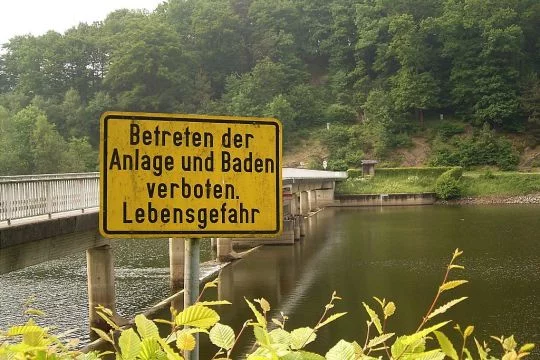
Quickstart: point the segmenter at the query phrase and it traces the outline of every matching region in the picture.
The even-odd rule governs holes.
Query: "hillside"
[[[407,146],[398,147],[393,149],[381,158],[371,153],[365,153],[363,159],[376,159],[382,162],[383,166],[388,165],[402,167],[415,167],[428,166],[432,152],[432,140],[427,132],[421,134],[417,134],[411,137],[411,143]],[[314,132],[298,140],[298,143],[284,150],[283,164],[287,167],[322,167],[322,161],[332,158],[330,150],[325,146],[321,140],[320,133]],[[530,136],[525,134],[514,134],[500,135],[511,142],[512,146],[519,155],[519,159],[517,165],[517,170],[522,171],[540,171],[540,145],[531,144]]]

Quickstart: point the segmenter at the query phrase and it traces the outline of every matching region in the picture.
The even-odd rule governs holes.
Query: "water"
[[[475,336],[485,340],[490,335],[515,334],[518,341],[540,342],[540,206],[465,206],[464,207],[438,206],[386,208],[327,209],[309,219],[307,237],[293,246],[266,246],[221,271],[219,289],[210,289],[205,297],[231,300],[234,307],[221,306],[218,310],[222,316],[221,322],[232,326],[238,332],[244,320],[253,317],[243,299],[266,298],[273,306],[271,317],[278,317],[280,310],[289,316],[288,329],[315,324],[334,289],[344,299],[336,304],[335,312],[348,311],[348,315],[320,331],[316,344],[308,346],[310,350],[324,352],[340,339],[364,341],[366,316],[361,303],[365,301],[375,308],[374,296],[395,301],[397,305],[396,315],[388,321],[388,330],[406,334],[414,331],[431,303],[453,249],[458,248],[465,250],[460,262],[467,269],[455,273],[453,278],[465,278],[471,282],[454,292],[444,295],[441,303],[460,296],[469,296],[468,300],[458,305],[441,318],[451,318],[463,326],[475,324]],[[33,294],[38,298],[36,306],[50,314],[46,322],[58,324],[62,328],[86,328],[87,315],[85,266],[84,255],[76,256],[0,276],[0,328],[19,319],[22,302]],[[123,316],[130,316],[169,295],[167,242],[159,241],[119,241],[115,243],[118,309]],[[248,338],[239,344],[235,358],[252,347]],[[211,358],[214,349],[203,343],[201,351],[201,359]],[[450,326],[445,332],[452,334]]]

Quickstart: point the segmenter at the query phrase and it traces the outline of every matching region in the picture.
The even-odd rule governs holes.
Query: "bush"
[[[465,131],[465,127],[463,124],[448,122],[442,122],[437,128],[437,133],[441,138],[446,140],[451,138],[452,136],[466,132]]]
[[[437,197],[444,200],[452,199],[460,197],[461,193],[461,185],[459,179],[461,176],[460,171],[455,169],[451,169],[441,175],[437,180],[435,184],[435,192]]]
[[[415,360],[426,359],[441,360],[445,358],[458,359],[472,359],[472,354],[477,352],[480,360],[496,359],[486,343],[471,338],[475,327],[471,325],[462,328],[455,324],[459,339],[459,347],[455,346],[444,332],[451,321],[433,321],[451,308],[467,299],[466,295],[440,304],[441,295],[468,282],[460,279],[452,280],[448,276],[464,268],[456,262],[462,252],[456,248],[446,269],[445,276],[418,327],[414,333],[400,336],[389,329],[388,320],[397,313],[395,302],[375,297],[370,303],[362,303],[368,318],[365,338],[352,342],[340,340],[322,356],[307,350],[308,345],[316,341],[319,330],[346,315],[345,311],[336,313],[332,310],[341,299],[334,291],[316,324],[289,330],[288,316],[282,313],[275,318],[270,318],[271,304],[263,298],[252,301],[245,299],[252,315],[236,333],[230,326],[220,323],[220,316],[212,307],[219,305],[231,305],[228,301],[200,301],[205,289],[217,286],[217,280],[206,284],[196,303],[179,312],[173,311],[172,321],[162,320],[153,321],[142,315],[136,315],[133,327],[121,329],[112,319],[113,313],[105,308],[98,308],[98,313],[114,329],[107,332],[94,328],[101,339],[113,346],[114,352],[99,353],[95,352],[84,354],[74,350],[48,331],[31,320],[23,326],[13,326],[5,332],[0,332],[0,359],[59,359],[95,360],[104,359],[106,355],[115,355],[116,359],[129,360],[145,359],[150,360],[183,360],[182,353],[194,350],[198,340],[194,335],[208,336],[210,341],[217,349],[213,359],[239,359],[237,346],[239,337],[254,336],[253,346],[246,360],[282,359],[339,360],[357,360],[390,359]],[[506,337],[493,337],[500,345],[503,360],[520,359],[529,355],[535,344],[526,344],[519,347],[513,336]],[[172,330],[168,336],[162,337],[156,325],[157,321],[168,324]],[[351,338],[357,334],[348,334]]]
[[[448,143],[440,139],[434,142],[430,164],[436,166],[448,166],[452,165],[465,167],[489,165],[496,166],[505,171],[515,169],[519,161],[519,157],[509,141],[501,137],[496,136],[486,125],[478,134],[472,137],[460,138]]]

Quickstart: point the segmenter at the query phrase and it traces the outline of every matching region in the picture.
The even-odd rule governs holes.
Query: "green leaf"
[[[166,354],[162,350],[159,344],[156,339],[152,338],[144,338],[141,343],[141,350],[139,356],[140,360],[163,360],[167,358]]]
[[[517,346],[517,344],[515,340],[513,335],[505,339],[504,340],[502,343],[504,350],[509,351],[515,350],[515,349]]]
[[[219,315],[213,309],[200,305],[193,305],[178,314],[175,319],[175,324],[178,326],[187,326],[196,327],[204,329],[208,329],[218,322],[220,319]]]
[[[454,360],[458,360],[459,358],[457,353],[453,345],[446,335],[443,333],[438,331],[434,331],[435,336],[436,336],[442,351],[449,357]]]
[[[100,311],[95,312],[113,329],[116,330],[120,330],[120,327],[106,314]],[[111,311],[109,309],[105,309],[103,310],[107,310]]]
[[[255,302],[259,303],[263,312],[269,312],[271,308],[270,305],[266,299],[262,298],[260,299],[254,299]]]
[[[439,291],[441,292],[449,290],[469,282],[466,280],[454,280],[445,283],[440,286]]]
[[[282,328],[278,328],[273,330],[269,333],[270,337],[271,343],[276,344],[276,343],[283,344],[287,346],[289,346],[292,340],[291,334],[283,329]]]
[[[41,316],[45,316],[46,315],[45,312],[42,311],[37,309],[29,308],[30,309],[26,309],[24,312],[25,315]]]
[[[387,334],[383,334],[374,338],[369,341],[367,346],[368,348],[372,348],[387,341],[389,339],[395,335],[395,333],[389,333]]]
[[[324,360],[326,359],[322,356],[318,354],[304,351],[298,351],[296,352],[291,352],[289,353],[284,356],[280,357],[280,360]]]
[[[365,302],[362,303],[366,310],[371,320],[374,324],[379,334],[382,334],[382,326],[379,318],[375,311],[370,308]]]
[[[195,348],[196,344],[196,340],[194,336],[191,334],[187,332],[178,332],[177,335],[176,341],[176,345],[179,350],[186,351],[191,351]]]
[[[475,337],[474,339],[477,349],[480,359],[481,360],[487,360],[488,358],[488,353],[484,348],[478,341]]]
[[[227,305],[231,305],[232,303],[226,300],[219,300],[217,301],[205,301],[197,302],[197,305],[208,306]]]
[[[472,334],[474,330],[474,326],[470,325],[464,330],[464,337],[468,337]]]
[[[462,298],[452,300],[436,309],[428,315],[428,319],[430,319],[437,315],[442,314],[455,305],[463,301],[469,297],[460,297]]]
[[[216,323],[210,331],[209,336],[211,342],[218,347],[226,350],[230,350],[234,344],[235,340],[235,334],[233,329],[229,326],[218,323]]]
[[[343,313],[338,313],[330,315],[329,317],[319,324],[314,328],[318,330],[319,329],[333,321],[347,314],[346,312],[341,312]]]
[[[424,338],[432,332],[450,323],[450,321],[446,321],[427,328],[408,336],[405,336],[402,340],[402,342],[406,345],[410,345],[417,342],[419,340]]]
[[[442,360],[445,358],[445,354],[438,349],[437,349],[426,352],[414,354],[414,358],[413,356],[412,359],[417,360]]]
[[[519,352],[520,353],[526,352],[530,352],[535,348],[535,344],[531,343],[527,343],[520,347]]]
[[[327,360],[355,360],[355,355],[354,346],[350,343],[343,340],[340,340],[337,344],[328,351],[325,356]]]
[[[266,327],[267,323],[266,319],[265,318],[256,308],[249,300],[245,299],[245,300],[255,316],[258,324],[263,327]]]
[[[141,349],[141,341],[139,337],[131,327],[130,329],[122,331],[122,332],[119,338],[119,344],[122,360],[134,360],[138,355]]]
[[[159,337],[159,332],[157,327],[155,323],[144,316],[144,315],[140,314],[135,317],[135,323],[137,328],[137,332],[138,332],[142,339]]]
[[[13,326],[9,328],[6,334],[8,336],[12,336],[23,335],[31,333],[36,333],[43,334],[45,333],[45,329],[37,325],[19,325],[17,326]]]
[[[92,327],[91,329],[102,339],[112,344],[114,344],[114,343],[111,337],[107,333],[100,329]]]
[[[183,357],[173,350],[172,347],[167,344],[164,339],[159,338],[157,339],[156,339],[163,349],[167,355],[168,360],[183,360]]]
[[[261,346],[267,346],[271,344],[270,338],[266,328],[263,328],[257,325],[254,325],[253,328],[255,337]]]
[[[384,310],[383,310],[385,318],[387,318],[391,316],[395,313],[396,307],[394,303],[395,302],[389,302],[384,308]]]
[[[305,327],[296,329],[291,332],[291,349],[296,350],[302,349],[306,345],[312,342],[316,339],[316,335],[313,329],[309,327]]]

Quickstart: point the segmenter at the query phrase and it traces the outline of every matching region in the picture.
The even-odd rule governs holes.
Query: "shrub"
[[[444,200],[452,199],[460,197],[461,193],[461,185],[459,181],[461,175],[458,170],[451,169],[441,175],[437,180],[435,184],[435,192],[437,197]],[[459,175],[458,179],[456,177]]]
[[[112,345],[117,359],[128,360],[144,359],[149,360],[182,360],[181,352],[190,352],[195,348],[197,340],[194,334],[207,334],[211,343],[218,349],[213,359],[239,359],[235,349],[239,338],[249,333],[255,335],[254,344],[246,360],[282,359],[339,360],[406,359],[411,360],[428,359],[441,360],[447,357],[453,359],[472,359],[473,351],[469,350],[475,326],[469,325],[462,329],[459,325],[454,326],[460,337],[460,344],[457,348],[442,330],[452,321],[433,321],[454,306],[464,301],[467,297],[455,298],[440,306],[440,295],[468,282],[460,279],[451,280],[449,274],[464,268],[456,262],[462,252],[456,248],[446,269],[445,276],[416,331],[412,334],[399,336],[388,328],[388,319],[396,314],[396,303],[374,297],[375,311],[368,303],[362,302],[368,316],[365,340],[351,341],[340,340],[322,356],[306,350],[307,346],[315,341],[319,330],[347,314],[343,312],[334,313],[332,309],[341,298],[334,291],[317,324],[290,330],[286,329],[288,317],[283,313],[276,318],[268,319],[271,307],[266,299],[245,300],[253,315],[251,319],[246,321],[237,334],[232,327],[220,323],[220,316],[212,307],[218,305],[230,305],[229,301],[200,301],[202,293],[196,303],[180,312],[173,311],[173,320],[156,320],[171,325],[171,333],[163,339],[155,322],[142,315],[136,315],[133,328],[122,329],[112,321],[112,311],[100,307],[97,312],[114,329],[108,332],[94,329],[101,338]],[[15,326],[0,334],[0,359],[58,359],[99,360],[112,353],[93,353],[84,354],[72,350],[56,337],[48,333],[48,329],[40,327],[32,321],[22,326]],[[502,359],[520,359],[528,355],[534,348],[534,344],[526,344],[519,347],[513,336],[494,338],[502,348]],[[480,360],[496,360],[487,344],[474,339],[474,346]],[[216,280],[205,285],[203,290],[218,286]]]
[[[460,134],[465,132],[465,126],[462,124],[450,122],[442,122],[437,128],[437,133],[441,138],[446,140],[450,138],[455,135]]]
[[[440,139],[434,142],[430,164],[436,166],[447,166],[452,165],[466,167],[488,165],[498,166],[502,170],[511,170],[515,169],[519,161],[519,157],[509,141],[501,137],[496,136],[492,130],[485,126],[479,133],[472,137],[468,137],[456,139],[450,143],[445,142]]]

